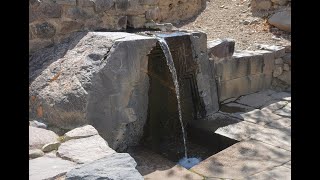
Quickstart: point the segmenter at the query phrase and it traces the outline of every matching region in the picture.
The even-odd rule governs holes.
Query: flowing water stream
[[[160,45],[162,50],[165,55],[167,64],[171,73],[175,88],[177,99],[178,104],[179,118],[182,131],[184,145],[185,153],[185,158],[184,156],[181,160],[180,158],[179,164],[188,169],[197,164],[201,161],[200,160],[199,158],[188,158],[187,150],[186,141],[185,131],[182,119],[181,107],[180,102],[180,96],[178,80],[176,72],[176,69],[174,65],[173,59],[171,54],[170,49],[166,41],[163,37],[156,36],[157,39]]]

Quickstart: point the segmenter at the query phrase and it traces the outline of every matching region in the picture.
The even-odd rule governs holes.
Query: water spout
[[[156,37],[158,40],[162,50],[165,55],[167,64],[171,73],[175,88],[177,99],[178,104],[179,118],[183,136],[184,147],[185,151],[185,158],[188,158],[187,154],[187,150],[185,132],[184,127],[182,119],[181,107],[180,102],[180,97],[178,80],[176,70],[171,53],[169,47],[164,38],[157,36]]]

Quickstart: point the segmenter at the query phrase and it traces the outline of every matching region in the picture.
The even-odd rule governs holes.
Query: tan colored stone
[[[291,159],[291,153],[285,150],[253,140],[250,140],[237,143],[222,151],[208,158],[192,168],[190,170],[208,177],[230,178],[235,179],[243,178],[248,176],[268,169],[279,165]]]
[[[278,58],[276,59],[275,60],[275,64],[278,65],[283,64],[283,59],[282,58]]]
[[[33,150],[29,150],[29,158],[32,159],[40,157],[44,155],[44,152],[39,149],[31,149]]]
[[[74,162],[81,163],[79,164],[93,161],[101,158],[107,155],[115,153],[115,151],[109,147],[106,141],[98,135],[97,135],[89,137],[78,139],[73,139],[61,144],[57,152],[58,156],[64,159],[68,159]]]
[[[42,146],[48,143],[51,143],[57,141],[58,137],[58,135],[57,135],[52,131],[40,128],[36,128],[36,127],[29,126],[29,149],[38,149],[42,148]]]
[[[84,125],[86,126],[76,128],[66,133],[65,132],[64,139],[66,141],[67,141],[71,139],[75,139],[84,138],[96,135],[98,135],[98,131],[91,125]]]
[[[284,64],[283,70],[284,68],[285,71],[289,71],[290,70],[290,66],[288,64]]]
[[[276,65],[273,73],[273,77],[277,77],[281,75],[283,71],[283,70],[282,66],[278,65],[277,67]]]
[[[55,150],[59,149],[57,148],[62,144],[59,142],[53,142],[51,143],[46,144],[42,147],[42,151],[45,152],[49,152]]]

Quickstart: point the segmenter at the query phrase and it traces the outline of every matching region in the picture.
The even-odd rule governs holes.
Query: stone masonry
[[[216,81],[218,89],[219,101],[221,102],[231,98],[236,98],[240,96],[252,93],[270,88],[281,91],[290,91],[291,83],[291,52],[290,47],[273,46],[257,44],[259,50],[253,51],[235,51],[237,52],[229,51],[234,49],[234,42],[231,40],[217,40],[213,41],[208,41],[208,47],[209,57],[211,65],[214,69]],[[219,49],[219,51],[215,51],[215,49]],[[223,54],[220,52],[228,52]]]
[[[154,21],[155,22],[174,22],[188,19],[192,17],[205,7],[205,0],[121,0],[40,0],[29,0],[29,53],[32,53],[37,50],[50,45],[55,44],[68,37],[72,32],[79,31],[113,30],[124,30],[128,28],[143,28],[146,22]]]

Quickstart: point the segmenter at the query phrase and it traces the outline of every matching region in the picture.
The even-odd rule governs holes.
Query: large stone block
[[[291,32],[291,11],[283,11],[273,14],[268,20],[268,22],[272,25],[282,30],[289,32]]]
[[[218,88],[219,96],[219,101],[221,102],[224,100],[229,99],[227,98],[237,97],[262,90],[264,90],[270,87],[272,79],[271,75],[266,75],[261,73],[261,74],[252,75],[225,81],[221,81],[219,84]]]
[[[208,41],[207,44],[208,49],[208,53],[209,57],[215,59],[213,60],[217,60],[221,58],[227,58],[232,56],[234,52],[235,42],[233,39],[218,39],[216,40]]]

